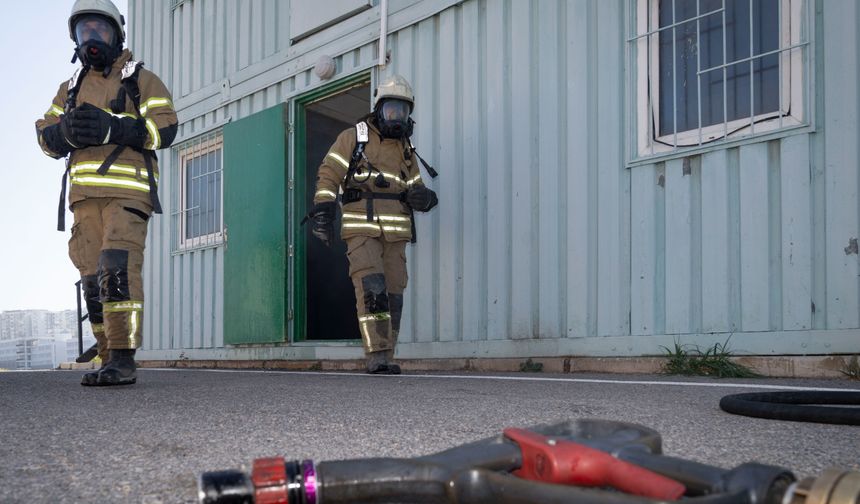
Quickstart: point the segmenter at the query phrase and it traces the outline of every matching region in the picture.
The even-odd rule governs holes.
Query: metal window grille
[[[223,161],[222,134],[218,131],[191,140],[183,144],[176,150],[179,169],[175,171],[173,187],[180,188],[175,193],[175,210],[172,215],[174,226],[174,251],[183,251],[216,246],[224,242],[223,223],[223,188],[222,179]]]
[[[637,109],[635,153],[643,157],[806,124],[808,96],[804,79],[809,79],[809,0],[631,0],[631,11],[636,13],[635,33],[627,39],[636,72],[635,99]]]

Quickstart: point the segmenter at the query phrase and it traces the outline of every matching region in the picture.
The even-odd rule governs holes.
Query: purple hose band
[[[312,460],[307,459],[302,461],[304,486],[306,501],[307,504],[316,504],[317,488],[317,482],[314,464]]]

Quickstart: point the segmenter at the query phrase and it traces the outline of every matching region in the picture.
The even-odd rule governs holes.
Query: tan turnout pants
[[[106,363],[109,350],[136,349],[141,345],[143,330],[143,304],[144,298],[142,278],[143,255],[151,206],[140,201],[110,198],[93,198],[76,202],[72,207],[74,221],[69,242],[69,256],[81,275],[82,285],[93,332],[96,338],[100,357]]]
[[[346,238],[349,265],[349,273],[355,289],[359,328],[361,333],[365,353],[390,350],[394,350],[399,330],[403,304],[403,295],[408,279],[406,267],[405,249],[407,241],[388,242],[383,237],[375,238],[360,236]]]

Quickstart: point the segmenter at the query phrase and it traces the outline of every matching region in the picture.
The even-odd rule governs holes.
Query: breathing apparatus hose
[[[860,426],[860,402],[860,392],[846,391],[816,392],[791,392],[745,393],[725,396],[719,401],[720,408],[729,413],[746,416],[769,419]],[[832,405],[844,405],[849,407],[830,406]]]

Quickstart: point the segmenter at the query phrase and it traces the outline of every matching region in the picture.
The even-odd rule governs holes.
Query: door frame
[[[289,129],[292,157],[288,175],[289,179],[290,231],[289,235],[288,270],[291,279],[289,325],[289,341],[296,344],[324,345],[328,344],[345,345],[361,345],[361,340],[307,340],[306,328],[307,290],[306,252],[307,248],[302,227],[300,223],[309,210],[304,197],[307,180],[305,167],[307,162],[305,147],[307,127],[304,113],[307,106],[327,98],[344,92],[352,88],[368,84],[373,88],[372,75],[371,70],[366,70],[322,86],[294,98],[290,107],[290,122]]]

